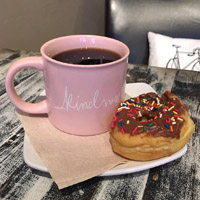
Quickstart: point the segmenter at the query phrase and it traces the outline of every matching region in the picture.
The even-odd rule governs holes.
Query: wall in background
[[[40,46],[45,42],[53,38],[65,35],[78,34],[91,34],[104,35],[104,18],[105,12],[104,10],[105,0],[33,0],[19,0],[15,1],[11,0],[0,0],[0,48],[4,48],[21,49],[28,50],[39,51]]]

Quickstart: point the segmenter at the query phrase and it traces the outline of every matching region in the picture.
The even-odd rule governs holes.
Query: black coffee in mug
[[[91,65],[102,64],[112,62],[117,60],[121,58],[121,56],[117,53],[113,51],[105,49],[93,48],[81,48],[79,49],[74,49],[61,52],[53,56],[52,58],[58,61],[66,63],[76,64],[87,65]]]

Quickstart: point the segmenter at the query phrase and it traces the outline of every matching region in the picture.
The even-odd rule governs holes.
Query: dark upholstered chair
[[[147,33],[150,31],[173,37],[182,38],[187,38],[200,39],[200,0],[106,0],[106,29],[105,35],[119,40],[123,42],[129,46],[131,53],[130,52],[129,62],[137,64],[148,64],[148,60],[149,54]]]

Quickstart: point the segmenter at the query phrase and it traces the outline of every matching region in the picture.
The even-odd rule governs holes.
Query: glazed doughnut
[[[185,104],[175,95],[167,91],[160,97],[155,93],[142,94],[134,98],[131,98],[121,103],[112,122],[112,128],[110,134],[110,141],[114,152],[124,157],[132,160],[143,161],[152,160],[171,155],[181,149],[188,141],[194,131],[195,126],[188,114],[188,110]]]

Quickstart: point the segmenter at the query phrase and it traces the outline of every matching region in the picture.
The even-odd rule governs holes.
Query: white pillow
[[[149,66],[165,67],[172,68],[178,68],[187,70],[191,70],[200,71],[200,40],[190,39],[178,38],[174,38],[151,32],[148,33],[149,47]],[[179,67],[177,62],[178,60],[176,57],[176,47],[172,45],[181,46],[178,48],[179,54],[178,52],[179,62]],[[198,60],[198,50],[199,52],[199,63]],[[195,54],[192,52],[196,49]],[[196,48],[199,48],[199,50],[197,49]]]

